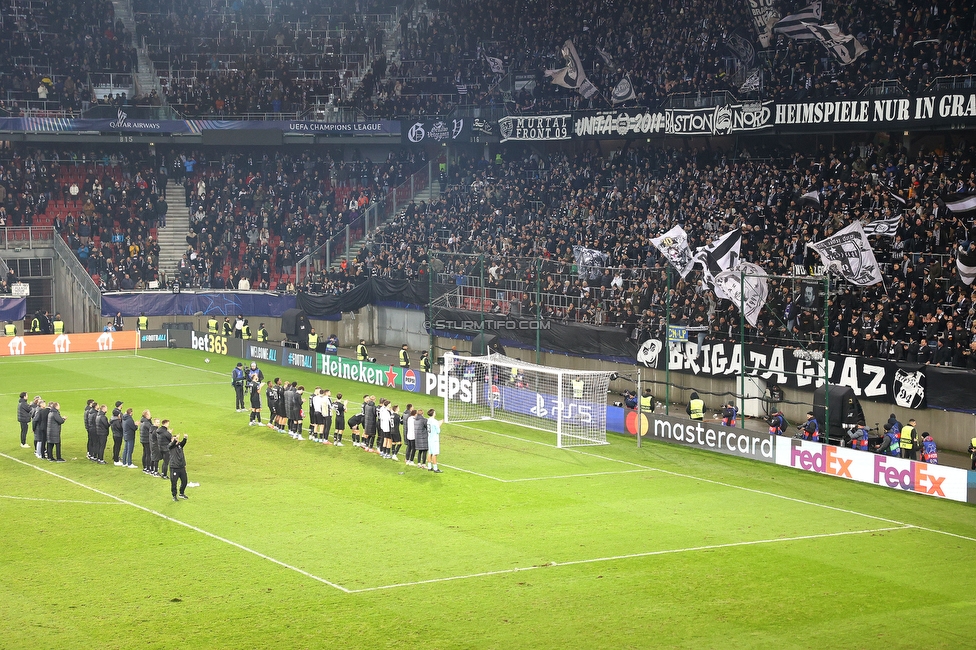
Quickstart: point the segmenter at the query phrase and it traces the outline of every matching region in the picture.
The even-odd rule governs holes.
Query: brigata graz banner
[[[738,376],[744,364],[747,374],[757,376],[771,384],[810,391],[824,383],[824,361],[803,351],[786,348],[746,344],[744,358],[742,345],[724,342],[706,342],[699,348],[696,342],[673,343],[667,354],[662,340],[650,339],[639,347],[637,357],[638,362],[648,367],[664,370],[668,361],[670,371],[709,376]],[[916,409],[925,407],[926,385],[924,367],[916,364],[899,364],[883,360],[850,356],[832,355],[829,361],[830,383],[850,387],[858,397]]]

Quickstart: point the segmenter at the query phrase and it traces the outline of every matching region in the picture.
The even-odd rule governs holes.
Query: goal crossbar
[[[445,422],[467,422],[479,420],[495,420],[555,433],[557,447],[606,444],[606,397],[612,372],[562,369],[530,363],[500,354],[495,353],[476,357],[457,357],[451,368],[447,369],[449,383],[456,384],[457,390],[445,391]]]

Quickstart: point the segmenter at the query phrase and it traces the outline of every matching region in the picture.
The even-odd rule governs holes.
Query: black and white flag
[[[956,261],[959,278],[967,285],[972,285],[976,277],[976,246],[970,244],[968,248],[964,248],[961,246],[957,247],[956,254]]]
[[[621,68],[614,61],[611,55],[607,52],[598,46],[597,45],[596,51],[607,67],[617,73],[621,72]]]
[[[780,15],[778,11],[774,6],[773,0],[745,0],[749,7],[760,44],[764,48],[769,47],[772,41],[773,34],[772,30],[774,25],[779,21]]]
[[[782,34],[794,40],[815,40],[816,36],[809,30],[806,24],[820,24],[822,20],[822,3],[818,1],[808,5],[796,13],[783,17],[773,28],[773,33]]]
[[[598,88],[588,79],[585,77],[577,90],[581,96],[582,96],[586,99],[590,99],[597,94]]]
[[[661,252],[664,257],[678,272],[683,279],[693,266],[694,262],[692,252],[688,244],[688,236],[681,226],[677,225],[662,235],[651,239],[651,243]]]
[[[805,201],[803,200],[814,202],[818,205],[822,204],[821,203],[820,193],[819,190],[813,190],[800,195],[800,202]]]
[[[897,215],[887,219],[876,220],[865,225],[863,229],[866,236],[884,236],[895,237],[901,219],[901,215]]]
[[[614,88],[611,95],[612,104],[616,104],[628,101],[636,98],[636,96],[629,75],[625,75]]]
[[[906,205],[907,201],[893,186],[886,184],[882,184],[886,192],[894,199],[899,202],[902,206]]]
[[[580,246],[573,246],[573,255],[579,277],[588,280],[595,280],[599,279],[610,257],[604,252]]]
[[[497,74],[505,74],[505,69],[503,61],[499,58],[494,57],[486,56],[486,60],[492,73]]]
[[[761,89],[761,69],[757,67],[749,71],[743,84],[739,88],[740,92],[746,93],[757,92]]]
[[[853,36],[842,32],[836,23],[832,23],[820,25],[804,22],[805,26],[813,35],[843,66],[851,63],[868,50]]]
[[[737,32],[731,32],[727,38],[725,44],[729,51],[746,67],[752,67],[755,57],[755,49],[751,42]]]
[[[820,256],[823,263],[828,269],[833,270],[852,283],[861,286],[868,286],[882,282],[882,276],[872,249],[867,239],[860,221],[855,221],[834,235],[809,246]]]
[[[953,193],[945,195],[939,197],[940,202],[951,212],[956,216],[962,218],[968,218],[976,217],[976,194]]]
[[[567,40],[561,49],[561,53],[567,64],[564,68],[557,70],[547,70],[545,74],[552,77],[552,83],[571,89],[577,89],[581,87],[586,78],[579,56],[573,43],[571,40]]]
[[[716,285],[715,278],[721,272],[735,269],[739,262],[741,247],[741,229],[736,229],[724,235],[706,246],[700,247],[695,251],[694,259],[702,265],[706,284],[713,287],[717,297],[727,299],[728,297],[720,286]]]
[[[740,262],[736,268],[721,272],[715,276],[715,287],[716,295],[722,294],[738,308],[742,308],[742,312],[749,324],[755,327],[758,321],[760,313],[768,295],[768,276],[762,268],[752,262]]]

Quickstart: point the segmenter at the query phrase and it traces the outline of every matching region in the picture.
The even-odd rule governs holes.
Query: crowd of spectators
[[[87,83],[88,75],[99,73],[125,73],[132,72],[136,58],[131,42],[132,36],[115,16],[113,4],[108,0],[36,0],[29,3],[6,1],[0,4],[3,19],[0,23],[0,89],[6,110],[22,108],[24,102],[41,102],[52,109],[79,110],[92,100]]]
[[[348,55],[355,55],[356,64],[367,66],[375,53],[382,50],[384,32],[375,19],[375,14],[393,8],[375,0],[333,2],[277,3],[268,5],[255,1],[207,4],[192,0],[168,0],[164,2],[136,2],[138,36],[146,39],[150,54],[164,75],[166,101],[186,116],[217,116],[254,114],[297,113],[314,105],[334,103],[341,98],[341,89],[353,74]]]
[[[190,231],[187,237],[187,249],[180,262],[177,279],[184,284],[216,289],[235,288],[294,290],[295,263],[351,223],[363,227],[359,218],[370,204],[399,185],[427,162],[422,150],[404,149],[390,153],[385,161],[373,162],[367,156],[348,161],[325,153],[227,153],[208,156],[202,152],[178,153],[173,156],[174,181],[183,184],[186,204],[190,213]]]
[[[121,288],[143,288],[158,277],[158,246],[151,233],[158,220],[157,210],[164,190],[158,181],[153,159],[135,151],[85,151],[58,149],[13,149],[0,156],[0,226],[19,227],[50,225],[63,237],[102,290],[115,290]]]
[[[655,106],[672,94],[729,91],[741,97],[792,100],[815,97],[857,96],[872,82],[896,81],[908,92],[922,92],[939,77],[974,74],[974,17],[971,5],[961,0],[935,0],[924,6],[908,0],[873,0],[852,4],[823,1],[823,22],[837,22],[843,32],[855,35],[868,51],[850,65],[841,65],[815,40],[799,41],[780,35],[750,63],[740,61],[726,43],[734,33],[756,42],[748,5],[740,0],[668,2],[627,0],[554,4],[538,0],[431,0],[423,6],[379,0],[355,0],[269,3],[253,0],[222,2],[136,0],[137,38],[144,38],[164,84],[165,100],[188,116],[300,113],[319,106],[352,106],[372,117],[446,114],[459,103],[506,106],[511,111],[531,112],[608,107],[606,97],[625,71],[630,75],[640,105]],[[108,0],[70,0],[66,2],[3,3],[5,19],[0,27],[0,60],[10,62],[0,70],[4,102],[44,99],[74,111],[92,101],[83,84],[89,72],[130,72],[135,58],[130,38]],[[589,77],[602,92],[588,101],[572,90],[552,85],[542,72],[565,65],[558,51],[565,40],[573,38]],[[484,57],[499,57],[507,72],[532,75],[534,82],[505,93]],[[748,68],[762,68],[762,87],[757,91],[739,91]],[[779,3],[778,9],[785,16],[807,3]],[[400,16],[395,30],[377,20],[378,15]],[[597,49],[613,58],[609,65]]]
[[[742,232],[742,258],[757,263],[771,276],[769,298],[756,327],[747,328],[750,341],[789,346],[822,346],[824,301],[829,300],[830,351],[906,360],[922,359],[960,366],[976,363],[976,297],[959,281],[954,256],[956,243],[969,240],[973,222],[940,206],[939,196],[958,191],[976,193],[975,149],[962,143],[947,150],[909,152],[885,143],[858,142],[843,150],[821,150],[808,156],[771,150],[761,157],[733,156],[711,150],[630,149],[605,156],[590,152],[543,157],[527,152],[499,165],[464,159],[455,164],[448,193],[434,203],[413,205],[384,227],[355,259],[323,278],[306,278],[324,291],[338,291],[369,276],[425,280],[432,271],[438,284],[461,286],[459,296],[476,298],[456,307],[534,316],[540,307],[543,318],[626,328],[635,339],[662,332],[670,294],[670,319],[716,340],[738,340],[738,307],[715,296],[695,271],[684,280],[672,272],[670,290],[666,264],[650,240],[679,223],[689,233],[692,247],[702,246],[737,226]],[[896,237],[871,237],[886,281],[866,289],[840,282],[827,297],[817,283],[802,278],[820,262],[806,244],[823,239],[854,220],[872,221],[902,214]],[[608,253],[607,267],[593,277],[582,277],[573,261],[572,246],[583,246]],[[822,203],[800,200],[809,191],[820,191]],[[486,287],[484,297],[477,288],[483,276]]]
[[[796,100],[815,97],[854,96],[875,81],[898,81],[907,92],[921,92],[940,76],[975,74],[972,7],[960,0],[935,0],[925,7],[906,0],[875,0],[852,5],[824,1],[822,23],[835,22],[865,45],[868,52],[850,65],[841,65],[816,40],[796,41],[781,34],[751,62],[741,62],[726,44],[733,33],[755,41],[748,4],[737,0],[668,2],[625,0],[555,4],[538,0],[431,0],[423,6],[399,5],[400,22],[391,35],[363,16],[393,10],[392,4],[350,0],[327,9],[324,4],[269,6],[256,2],[215,3],[211,6],[188,0],[170,0],[161,4],[135,3],[140,17],[138,30],[168,69],[185,73],[170,80],[166,97],[179,109],[193,115],[296,112],[324,102],[356,107],[367,115],[379,117],[446,114],[459,103],[506,105],[509,110],[528,112],[607,107],[607,95],[625,71],[630,75],[640,105],[655,106],[674,93],[704,94],[725,90],[741,96]],[[587,101],[574,91],[551,85],[542,71],[564,66],[559,50],[565,39],[573,39],[588,75],[603,93]],[[491,71],[485,56],[501,58],[506,72],[534,75],[534,82],[509,95],[498,87],[501,76]],[[362,84],[348,95],[351,72],[343,54],[370,54]],[[748,68],[761,67],[763,84],[759,91],[739,91]],[[797,10],[806,3],[780,4],[783,16]],[[613,58],[610,65],[599,55],[598,48]],[[385,57],[389,48],[397,54],[391,61]]]

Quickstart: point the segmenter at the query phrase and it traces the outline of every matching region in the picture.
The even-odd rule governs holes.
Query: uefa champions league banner
[[[120,109],[114,119],[83,119],[44,117],[30,118],[0,118],[0,130],[20,132],[113,132],[159,134],[184,134],[199,135],[206,130],[276,130],[285,132],[332,136],[348,136],[401,135],[401,125],[399,121],[381,120],[348,123],[277,120],[157,120],[130,118],[124,109]]]
[[[120,312],[126,317],[136,317],[140,315],[155,316],[192,315],[200,312],[208,316],[234,316],[241,314],[253,317],[281,317],[287,310],[296,307],[296,295],[252,291],[246,292],[224,291],[174,293],[158,291],[140,292],[115,292],[102,294],[102,315],[108,317]]]

